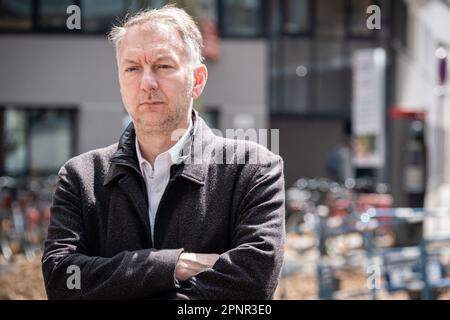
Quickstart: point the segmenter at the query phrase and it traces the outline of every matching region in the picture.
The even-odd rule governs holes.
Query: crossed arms
[[[201,254],[184,252],[183,248],[175,249],[144,249],[133,251],[123,251],[111,257],[88,256],[89,240],[81,210],[80,188],[69,173],[68,169],[63,167],[59,173],[60,180],[55,193],[50,224],[43,257],[43,272],[47,294],[50,299],[141,299],[145,298],[228,299],[271,299],[275,290],[283,260],[284,232],[284,185],[281,160],[270,172],[258,173],[253,176],[239,208],[240,218],[231,238],[232,249],[222,253]],[[81,271],[81,282],[79,291],[67,287],[68,269],[70,265],[77,265]]]

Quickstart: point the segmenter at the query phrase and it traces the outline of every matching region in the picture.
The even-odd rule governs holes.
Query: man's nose
[[[150,92],[153,91],[158,90],[158,83],[156,78],[152,71],[145,71],[141,80],[141,89],[146,92]]]

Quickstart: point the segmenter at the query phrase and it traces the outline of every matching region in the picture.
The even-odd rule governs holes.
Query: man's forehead
[[[153,46],[149,44],[143,47],[137,46],[139,47],[129,46],[124,46],[121,53],[122,59],[132,59],[130,60],[139,59],[144,53],[145,55],[150,54],[154,59],[165,58],[175,58],[174,56],[178,53],[173,50],[166,45],[162,44],[157,44]]]
[[[176,33],[176,28],[172,25],[171,24],[156,20],[157,21],[149,21],[141,24],[135,25],[130,28],[130,30],[145,31],[143,32],[156,33],[154,32],[162,33],[167,35],[172,36]]]
[[[170,48],[183,49],[183,43],[180,36],[174,27],[166,24],[158,23],[146,23],[141,25],[136,25],[129,28],[122,39],[122,45],[126,47],[131,46],[131,47],[152,48],[160,50],[165,48],[170,49]]]

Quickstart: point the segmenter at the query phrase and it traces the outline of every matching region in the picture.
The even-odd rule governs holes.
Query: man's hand
[[[212,267],[219,258],[219,254],[210,254],[188,253],[182,253],[177,263],[175,273],[175,278],[179,281],[185,281],[189,279],[199,273],[203,271]]]

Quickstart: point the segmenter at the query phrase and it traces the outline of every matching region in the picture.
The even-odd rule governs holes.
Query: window
[[[262,36],[262,0],[231,1],[225,0],[91,0],[0,0],[0,30],[5,30],[9,32],[20,31],[64,33],[70,34],[89,33],[103,34],[109,31],[114,24],[119,24],[127,14],[132,15],[142,9],[153,8],[159,8],[169,3],[174,3],[179,7],[183,8],[196,19],[202,29],[202,21],[207,18],[212,20],[216,24],[223,18],[224,32],[229,36]],[[80,6],[81,20],[81,30],[74,29],[70,30],[65,26],[71,13],[67,13],[67,8],[72,5]],[[219,7],[228,11],[219,18]]]
[[[351,76],[349,59],[345,59],[344,42],[337,40],[333,41],[327,40],[317,41],[301,38],[284,38],[278,45],[271,76],[271,98],[272,112],[282,114],[290,114],[339,115],[348,115],[350,108]]]
[[[66,161],[74,154],[75,124],[75,119],[76,111],[72,109],[11,108],[13,107],[0,109],[0,120],[2,121],[0,135],[2,142],[1,148],[2,152],[0,156],[0,174],[16,177],[27,175],[37,176],[57,173],[62,164]]]
[[[38,25],[40,29],[66,29],[66,21],[68,16],[66,10],[67,12],[67,8],[75,2],[71,0],[40,0],[38,8]]]
[[[68,15],[67,8],[72,5],[78,5],[81,10],[81,30],[70,30],[70,33],[76,32],[99,33],[103,33],[110,30],[112,24],[118,21],[128,13],[132,14],[144,8],[155,8],[163,6],[168,1],[164,0],[20,0],[16,1],[10,0],[0,0],[0,29],[7,30],[21,30],[69,32],[66,26]]]
[[[11,30],[30,30],[32,26],[32,0],[24,0],[20,1],[10,0],[0,0],[0,29]]]
[[[316,5],[316,36],[330,36],[339,37],[344,35],[344,0],[315,0],[314,2]]]
[[[283,31],[270,38],[271,60],[270,87],[270,95],[271,113],[280,115],[327,116],[344,118],[349,116],[351,108],[352,91],[351,72],[351,55],[357,49],[363,47],[372,48],[382,46],[375,32],[366,28],[367,12],[367,7],[373,4],[380,4],[387,9],[383,11],[384,25],[392,7],[386,5],[386,1],[376,0],[282,0],[281,5],[281,20],[275,29]],[[394,21],[400,34],[405,19],[401,17],[400,21]],[[396,6],[401,7],[400,3],[404,5],[403,1],[396,1]],[[311,11],[311,15],[303,13]]]
[[[273,112],[285,114],[294,113],[307,113],[311,107],[311,87],[313,83],[311,78],[313,65],[312,64],[312,45],[310,41],[298,38],[285,38],[278,41],[275,50],[276,53],[272,64],[271,83],[271,103]]]
[[[72,153],[72,133],[71,116],[70,112],[65,111],[45,110],[29,110],[28,114],[29,164],[29,173],[33,175],[45,173],[56,173],[61,166],[71,157]]]
[[[350,93],[351,89],[350,68],[350,62],[344,58],[344,44],[341,40],[327,41],[317,41],[315,44],[315,86],[314,90],[315,102],[315,111],[321,113],[336,113],[338,112],[349,113],[350,109]]]
[[[144,8],[157,8],[163,6],[166,1],[162,0],[131,0],[127,1],[121,0],[81,0],[80,4],[83,17],[82,20],[82,29],[86,32],[106,32],[110,30],[113,23],[117,22],[128,14],[133,14]]]
[[[221,33],[225,36],[242,36],[253,37],[262,36],[263,33],[262,28],[262,5],[260,0],[222,0],[220,3],[220,11],[221,15],[220,24]]]
[[[14,176],[24,175],[26,172],[26,166],[27,162],[26,155],[26,113],[22,110],[17,110],[7,109],[4,113],[3,135],[4,145],[3,159],[4,166],[3,170],[7,175]]]
[[[201,15],[206,16],[211,18],[215,21],[217,22],[218,20],[218,5],[217,0],[199,0],[195,2],[197,7],[198,7],[197,11],[199,11],[199,15]]]
[[[369,16],[367,13],[367,8],[372,5],[373,1],[371,0],[350,0],[349,4],[348,19],[347,18],[348,24],[348,28],[347,32],[350,37],[364,37],[371,36],[375,31],[368,29],[366,23]]]
[[[283,3],[283,33],[288,34],[296,35],[310,33],[311,31],[311,0],[284,0]]]
[[[218,0],[172,0],[166,2],[172,3],[176,3],[177,7],[183,8],[187,13],[194,17],[195,20],[199,23],[206,17],[212,18],[214,21],[218,21]],[[166,1],[160,0],[161,3]]]
[[[407,42],[408,35],[407,32],[408,16],[408,12],[407,5],[402,1],[395,1],[393,4],[393,16],[395,16],[395,19],[391,19],[392,23],[392,29],[394,39],[401,44],[402,48],[407,48],[408,43]]]
[[[82,0],[80,4],[81,5],[82,21],[82,27],[84,31],[93,32],[104,32],[109,30],[113,21],[122,17],[127,10],[127,9],[131,12],[138,10],[134,6],[136,1],[129,1],[130,6],[127,8],[122,0]]]

